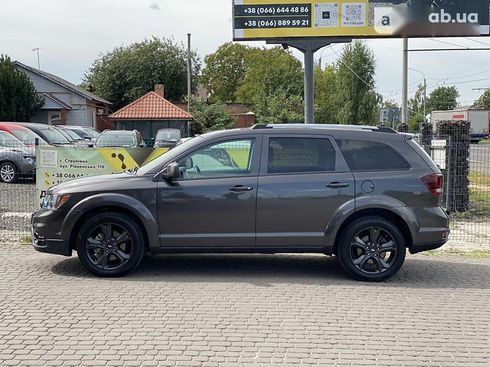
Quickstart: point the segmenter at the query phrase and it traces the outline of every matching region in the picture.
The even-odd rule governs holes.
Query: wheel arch
[[[149,209],[136,199],[125,195],[117,194],[103,194],[90,197],[83,200],[70,210],[65,219],[62,226],[62,236],[69,241],[71,248],[74,248],[76,238],[83,224],[90,217],[96,214],[107,212],[114,212],[129,216],[140,228],[145,240],[145,249],[151,251],[154,247],[159,246],[159,233],[157,221]]]
[[[406,243],[406,247],[409,248],[413,242],[413,234],[411,228],[407,222],[406,217],[406,213],[405,215],[390,209],[382,208],[374,208],[366,208],[355,212],[348,216],[342,223],[336,233],[334,242],[332,250],[333,254],[337,254],[338,246],[343,232],[346,227],[351,223],[356,220],[360,218],[367,217],[380,217],[388,220],[394,223],[401,231],[405,239]]]

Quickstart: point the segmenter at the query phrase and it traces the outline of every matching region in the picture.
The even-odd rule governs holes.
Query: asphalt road
[[[119,279],[102,279],[91,276],[83,269],[76,258],[65,258],[37,253],[29,246],[0,246],[0,366],[291,366],[296,365],[337,366],[490,366],[490,330],[488,317],[490,300],[490,260],[466,260],[460,257],[428,257],[421,255],[409,258],[401,272],[390,281],[378,284],[359,283],[346,278],[336,260],[322,256],[262,256],[200,255],[146,257],[135,274]]]

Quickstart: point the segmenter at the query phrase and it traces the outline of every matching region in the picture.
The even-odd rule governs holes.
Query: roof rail
[[[384,126],[377,126],[355,125],[324,124],[256,124],[250,128],[254,130],[271,129],[301,128],[310,129],[320,129],[343,130],[366,131],[378,132],[391,133],[398,133],[391,128]]]

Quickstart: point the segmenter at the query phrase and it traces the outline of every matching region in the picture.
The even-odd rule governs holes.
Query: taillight
[[[422,180],[434,196],[439,197],[443,192],[443,176],[440,174],[433,174],[422,177]]]

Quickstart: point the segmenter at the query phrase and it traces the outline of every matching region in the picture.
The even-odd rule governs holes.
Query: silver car
[[[34,177],[36,170],[36,160],[34,148],[29,148],[23,143],[12,135],[4,131],[0,131],[0,181],[6,183],[14,183],[21,177]]]

